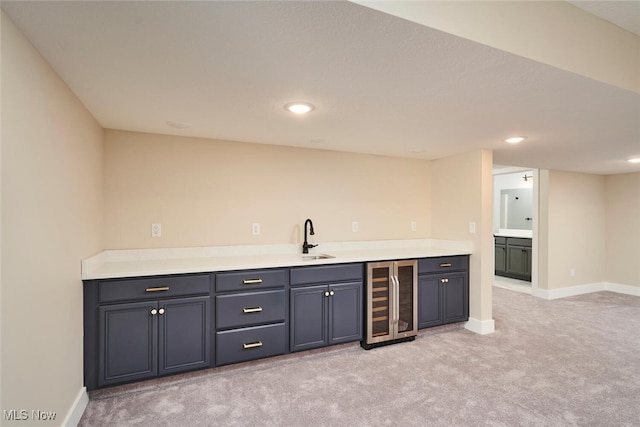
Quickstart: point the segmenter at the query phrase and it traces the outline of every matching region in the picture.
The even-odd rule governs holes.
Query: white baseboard
[[[635,286],[620,284],[605,282],[605,290],[634,296],[640,296],[640,286]]]
[[[495,330],[495,323],[493,319],[483,321],[470,317],[465,325],[465,329],[469,330],[475,333],[483,335],[493,333]]]
[[[89,398],[86,389],[86,387],[82,387],[77,396],[72,406],[66,416],[64,420],[62,425],[65,427],[76,427],[78,424],[89,401]]]
[[[585,294],[603,291],[610,291],[635,296],[640,296],[640,287],[606,282],[601,282],[599,283],[594,283],[550,290],[538,289],[532,289],[532,295],[544,299],[550,300]]]

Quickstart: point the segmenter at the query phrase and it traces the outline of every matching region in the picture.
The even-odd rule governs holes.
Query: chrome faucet
[[[305,233],[304,238],[303,249],[302,253],[304,254],[308,254],[308,250],[311,248],[318,246],[317,244],[309,244],[307,241],[307,225],[309,225],[309,234],[311,235],[315,235],[313,225],[311,219],[306,219],[305,223],[304,224],[304,231]]]

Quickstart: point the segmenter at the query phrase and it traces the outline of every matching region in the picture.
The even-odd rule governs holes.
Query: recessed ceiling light
[[[316,108],[313,104],[306,102],[292,102],[285,104],[284,108],[288,111],[297,114],[305,114],[311,112]]]
[[[633,163],[640,163],[640,157],[636,158],[632,158],[628,159],[628,162]]]
[[[188,128],[192,125],[190,124],[185,122],[175,121],[167,121],[166,124],[171,127],[179,129],[183,129]]]
[[[505,139],[504,141],[508,143],[514,144],[519,143],[523,141],[528,137],[525,136],[520,136],[516,137],[513,137]]]

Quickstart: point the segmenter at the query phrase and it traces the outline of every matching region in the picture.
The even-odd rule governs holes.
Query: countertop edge
[[[445,256],[470,255],[473,251],[473,243],[468,241],[456,241],[425,239],[409,240],[342,242],[321,243],[319,247],[312,250],[310,255],[327,253],[335,257],[329,259],[303,260],[299,245],[259,245],[215,247],[124,250],[107,250],[82,261],[81,280],[100,280],[133,277],[145,277],[165,275],[207,273],[237,270],[310,266]]]

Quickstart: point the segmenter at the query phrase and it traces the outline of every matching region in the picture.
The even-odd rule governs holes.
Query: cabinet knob
[[[158,312],[161,316],[162,315],[165,313],[165,309],[164,308],[160,308]]]
[[[150,313],[152,314],[150,315],[156,315],[158,311],[156,310],[158,309],[153,308],[155,309],[152,309]]]
[[[325,291],[324,295],[326,296],[324,297],[328,297],[330,295],[328,291]]]
[[[329,293],[329,295],[333,296],[335,293],[332,289]]]

